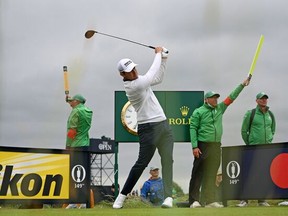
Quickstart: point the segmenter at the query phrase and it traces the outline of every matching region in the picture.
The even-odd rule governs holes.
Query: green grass
[[[283,215],[288,215],[288,207],[281,207],[277,206],[278,200],[269,200],[269,203],[274,206],[268,207],[258,207],[256,201],[250,201],[249,207],[241,208],[235,207],[235,205],[238,201],[228,201],[228,207],[216,209],[214,208],[199,208],[195,209],[183,208],[174,207],[170,209],[163,209],[159,207],[153,207],[138,200],[134,198],[126,200],[124,208],[120,209],[112,209],[112,203],[103,202],[99,204],[95,205],[94,209],[73,209],[51,208],[46,206],[42,209],[17,209],[10,205],[4,206],[0,210],[0,215],[7,216],[67,216],[99,216],[145,216],[166,216],[170,215],[181,216],[189,216],[193,215],[210,216],[244,216],[260,216]]]
[[[199,209],[179,208],[166,209],[156,208],[125,208],[117,210],[110,208],[97,208],[92,209],[28,209],[0,209],[0,215],[11,216],[53,216],[57,215],[74,216],[82,215],[87,216],[91,215],[120,216],[166,216],[170,215],[189,216],[193,215],[210,216],[238,216],[247,215],[260,216],[283,215],[287,215],[288,207],[252,207],[240,208],[230,207],[218,209],[213,209],[203,208]]]

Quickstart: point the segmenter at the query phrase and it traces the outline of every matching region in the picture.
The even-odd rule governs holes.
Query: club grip
[[[152,49],[157,49],[153,46],[147,46]],[[164,52],[168,54],[170,52],[168,51]]]

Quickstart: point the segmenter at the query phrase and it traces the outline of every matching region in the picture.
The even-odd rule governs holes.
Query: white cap
[[[118,63],[117,67],[119,72],[131,72],[135,66],[136,66],[138,65],[134,63],[131,59],[125,58],[126,59],[121,59]]]
[[[157,166],[151,166],[150,169],[150,171],[157,170],[159,170],[159,167]]]

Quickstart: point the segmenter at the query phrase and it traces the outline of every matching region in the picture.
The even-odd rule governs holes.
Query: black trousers
[[[130,193],[142,174],[144,170],[148,165],[152,158],[157,148],[161,158],[162,171],[162,175],[164,190],[164,198],[168,197],[172,197],[173,171],[173,150],[174,142],[172,132],[167,120],[155,123],[138,124],[138,128],[139,142],[140,143],[138,159],[137,160],[131,169],[128,177],[120,194],[126,195]]]
[[[189,187],[189,202],[190,206],[194,201],[200,201],[203,205],[208,204],[217,201],[215,181],[221,158],[221,143],[210,143],[198,142],[198,147],[202,153],[199,158],[194,158],[194,160],[192,172]],[[200,187],[201,189],[201,197],[200,194]]]

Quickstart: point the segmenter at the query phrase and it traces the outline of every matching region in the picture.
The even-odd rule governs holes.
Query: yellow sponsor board
[[[69,199],[69,176],[70,158],[69,154],[28,153],[20,152],[14,152],[0,151],[0,199]]]

